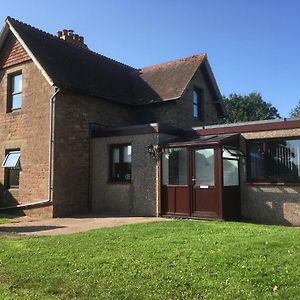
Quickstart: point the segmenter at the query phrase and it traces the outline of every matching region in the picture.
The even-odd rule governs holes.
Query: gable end
[[[19,64],[32,59],[30,57],[20,43],[15,37],[12,33],[9,33],[0,52],[0,69],[2,69],[18,64]]]

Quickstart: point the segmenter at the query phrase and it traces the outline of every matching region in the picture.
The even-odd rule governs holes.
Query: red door
[[[218,150],[211,148],[202,148],[200,149],[194,149],[192,152],[192,161],[191,165],[192,169],[192,184],[191,192],[192,200],[192,209],[191,213],[193,217],[208,218],[219,218],[219,200],[218,175],[218,163],[217,155]]]

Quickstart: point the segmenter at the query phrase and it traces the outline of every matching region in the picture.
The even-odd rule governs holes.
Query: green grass
[[[50,237],[17,237],[0,239],[0,299],[267,299],[271,298],[284,299],[300,299],[300,228],[294,228],[257,225],[241,223],[211,222],[180,220],[180,221],[146,223],[97,230],[73,235]]]
[[[12,223],[15,222],[13,219],[2,217],[0,217],[0,224]]]

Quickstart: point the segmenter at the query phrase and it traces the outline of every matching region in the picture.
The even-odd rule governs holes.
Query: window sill
[[[8,111],[7,110],[7,114],[12,115],[18,115],[22,113],[22,109],[20,108],[21,109],[16,109]]]
[[[246,182],[247,185],[256,186],[300,186],[300,182]]]

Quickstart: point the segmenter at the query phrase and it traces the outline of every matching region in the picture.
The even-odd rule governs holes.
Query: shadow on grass
[[[60,229],[60,228],[64,228],[67,226],[0,226],[0,234],[1,232],[10,233],[30,233],[42,231]]]

